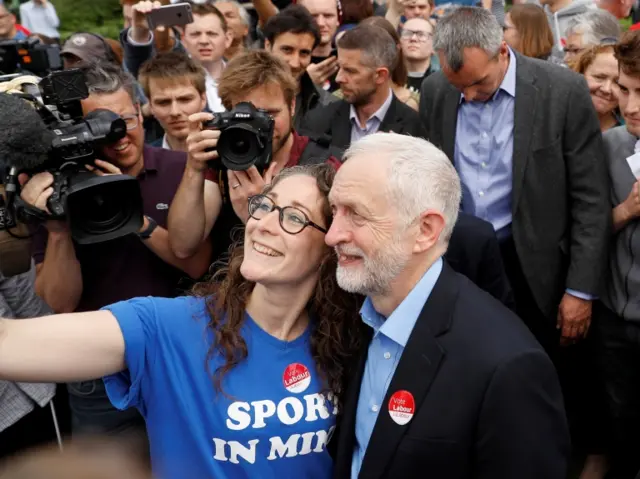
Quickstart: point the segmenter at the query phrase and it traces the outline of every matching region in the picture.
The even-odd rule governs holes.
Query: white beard
[[[392,281],[402,272],[411,257],[402,248],[399,238],[394,238],[391,242],[378,250],[371,257],[367,257],[360,249],[352,246],[336,248],[336,253],[357,256],[363,259],[362,265],[345,267],[338,265],[336,272],[337,283],[344,291],[365,295],[379,295],[387,293],[390,289]]]

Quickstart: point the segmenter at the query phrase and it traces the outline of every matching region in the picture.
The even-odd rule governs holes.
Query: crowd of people
[[[83,115],[106,108],[123,119],[122,139],[102,146],[90,169],[96,174],[136,177],[144,204],[139,232],[96,244],[78,244],[67,221],[48,217],[33,231],[30,271],[0,280],[0,477],[44,477],[273,478],[634,479],[640,472],[640,329],[640,238],[640,30],[622,31],[620,21],[633,13],[630,0],[544,0],[507,6],[499,0],[441,3],[424,0],[316,0],[190,1],[193,21],[183,26],[149,25],[148,15],[172,2],[121,0],[124,27],[117,40],[82,31],[61,40],[52,0],[31,0],[18,7],[0,4],[0,40],[21,40],[33,36],[59,47],[65,68],[82,71],[90,94],[81,103]],[[235,111],[252,111],[268,126],[266,136],[235,119],[240,128],[258,136],[259,151],[242,169],[230,168],[227,119]],[[55,177],[49,172],[20,175],[20,200],[47,217]],[[28,448],[54,442],[57,448],[31,454]]]

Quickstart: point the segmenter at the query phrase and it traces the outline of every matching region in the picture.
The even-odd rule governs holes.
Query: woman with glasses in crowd
[[[550,55],[554,45],[553,34],[549,25],[547,17],[543,9],[537,5],[533,4],[522,4],[518,5],[514,5],[506,14],[503,26],[505,40],[510,47],[525,56],[546,60]]]
[[[162,479],[193,477],[238,478],[252,477],[275,478],[301,477],[318,479],[331,477],[331,460],[325,447],[333,431],[343,389],[346,360],[358,345],[360,333],[359,299],[339,289],[336,280],[336,254],[323,242],[332,217],[327,197],[336,171],[329,164],[285,168],[261,194],[249,199],[249,216],[243,242],[232,249],[227,267],[208,282],[196,286],[194,296],[178,298],[139,298],[111,305],[98,312],[59,315],[17,322],[0,321],[0,377],[21,380],[75,381],[103,376],[111,402],[120,409],[137,407],[146,420],[154,472]]]
[[[624,123],[618,109],[618,100],[615,90],[618,77],[618,63],[614,55],[614,44],[605,44],[588,47],[570,64],[571,68],[585,77],[589,88],[593,104],[599,119],[602,133]]]

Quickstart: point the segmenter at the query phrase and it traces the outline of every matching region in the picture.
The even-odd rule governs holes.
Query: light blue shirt
[[[45,6],[36,3],[31,0],[19,6],[21,24],[33,34],[40,34],[52,38],[59,38],[60,36],[57,29],[60,23],[54,6],[49,0]]]
[[[516,85],[516,59],[513,51],[509,48],[510,60],[506,73],[499,88],[490,100],[484,102],[466,101],[462,93],[458,110],[454,158],[455,166],[461,179],[463,189],[462,204],[463,211],[491,222],[500,240],[509,237],[511,233],[512,211],[512,171],[514,116]],[[579,298],[588,300],[595,299],[592,295],[567,289],[568,293]]]
[[[368,354],[361,386],[356,415],[355,437],[356,441],[353,453],[351,479],[357,479],[365,453],[380,410],[383,410],[383,414],[388,414],[387,405],[382,404],[395,371],[414,326],[442,270],[443,262],[441,258],[433,264],[407,296],[386,320],[374,308],[370,298],[366,299],[360,311],[363,322],[374,330],[374,335],[368,349]]]
[[[390,88],[388,97],[378,110],[366,121],[364,129],[360,124],[355,107],[354,108],[353,103],[350,107],[351,135],[351,141],[352,143],[366,136],[377,132],[389,109],[393,98],[392,90]]]
[[[491,223],[499,236],[508,236],[512,219],[511,213],[512,199],[512,168],[514,113],[516,86],[516,66],[515,57],[510,50],[510,61],[501,85],[491,99],[485,102],[466,101],[461,93],[461,103],[458,110],[454,160],[463,185],[462,209],[467,213],[477,216]]]

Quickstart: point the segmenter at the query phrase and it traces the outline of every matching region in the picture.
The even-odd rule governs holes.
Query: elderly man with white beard
[[[523,323],[507,308],[451,268],[442,257],[457,219],[461,194],[460,179],[446,155],[425,140],[391,133],[376,133],[353,143],[345,155],[346,161],[338,172],[329,198],[335,216],[325,240],[338,254],[337,282],[344,290],[368,296],[360,312],[369,333],[359,358],[354,362],[337,435],[334,478],[366,478],[495,479],[565,479],[570,448],[568,430],[557,376],[551,361]]]

